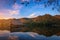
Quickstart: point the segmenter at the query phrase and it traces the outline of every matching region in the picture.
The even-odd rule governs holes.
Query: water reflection
[[[0,30],[0,40],[8,40],[10,32],[11,31],[5,30]]]
[[[30,32],[16,32],[10,33],[10,31],[5,30],[1,31],[0,29],[0,40],[60,40],[60,36],[53,35],[53,36],[49,37],[43,36],[45,35],[40,35],[36,33]]]
[[[0,30],[0,38],[1,36],[5,36],[9,35],[10,31],[6,30]]]

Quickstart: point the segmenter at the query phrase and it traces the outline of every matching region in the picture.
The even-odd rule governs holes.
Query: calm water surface
[[[43,36],[45,35],[40,35],[36,33],[30,32],[16,32],[10,33],[9,31],[5,30],[4,31],[0,31],[0,40],[60,40],[60,36],[53,35],[53,36],[49,37]]]

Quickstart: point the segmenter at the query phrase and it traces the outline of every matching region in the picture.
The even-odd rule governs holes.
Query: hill
[[[43,34],[47,36],[50,35],[55,35],[53,34],[60,35],[60,15],[56,15],[54,16],[47,14],[46,14],[42,16],[38,16],[34,18],[26,18],[16,19],[12,19],[4,20],[6,19],[2,20],[4,19],[0,19],[0,30],[10,30],[12,32],[36,32],[40,34]]]

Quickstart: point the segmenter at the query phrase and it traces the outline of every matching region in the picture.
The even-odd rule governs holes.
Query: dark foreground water
[[[0,32],[0,40],[60,40],[60,36],[52,35],[54,36],[49,37],[43,36],[45,35],[40,35],[36,33],[30,32],[15,32],[11,33],[7,31],[8,32]]]

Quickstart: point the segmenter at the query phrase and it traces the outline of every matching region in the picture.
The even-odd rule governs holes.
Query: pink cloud
[[[19,14],[19,10],[9,10],[9,14],[12,15],[18,15]]]
[[[12,9],[4,9],[0,10],[0,19],[4,19],[13,18],[16,17],[14,16],[21,17],[16,15],[19,15],[20,13],[20,11],[23,6],[22,5],[18,5],[16,2],[12,7]]]
[[[4,12],[0,12],[0,19],[8,19],[9,17],[8,18]]]
[[[19,9],[20,9],[24,6],[20,5],[19,5],[16,3],[11,7],[16,10]]]
[[[31,0],[21,0],[24,1],[28,1],[29,2]]]

